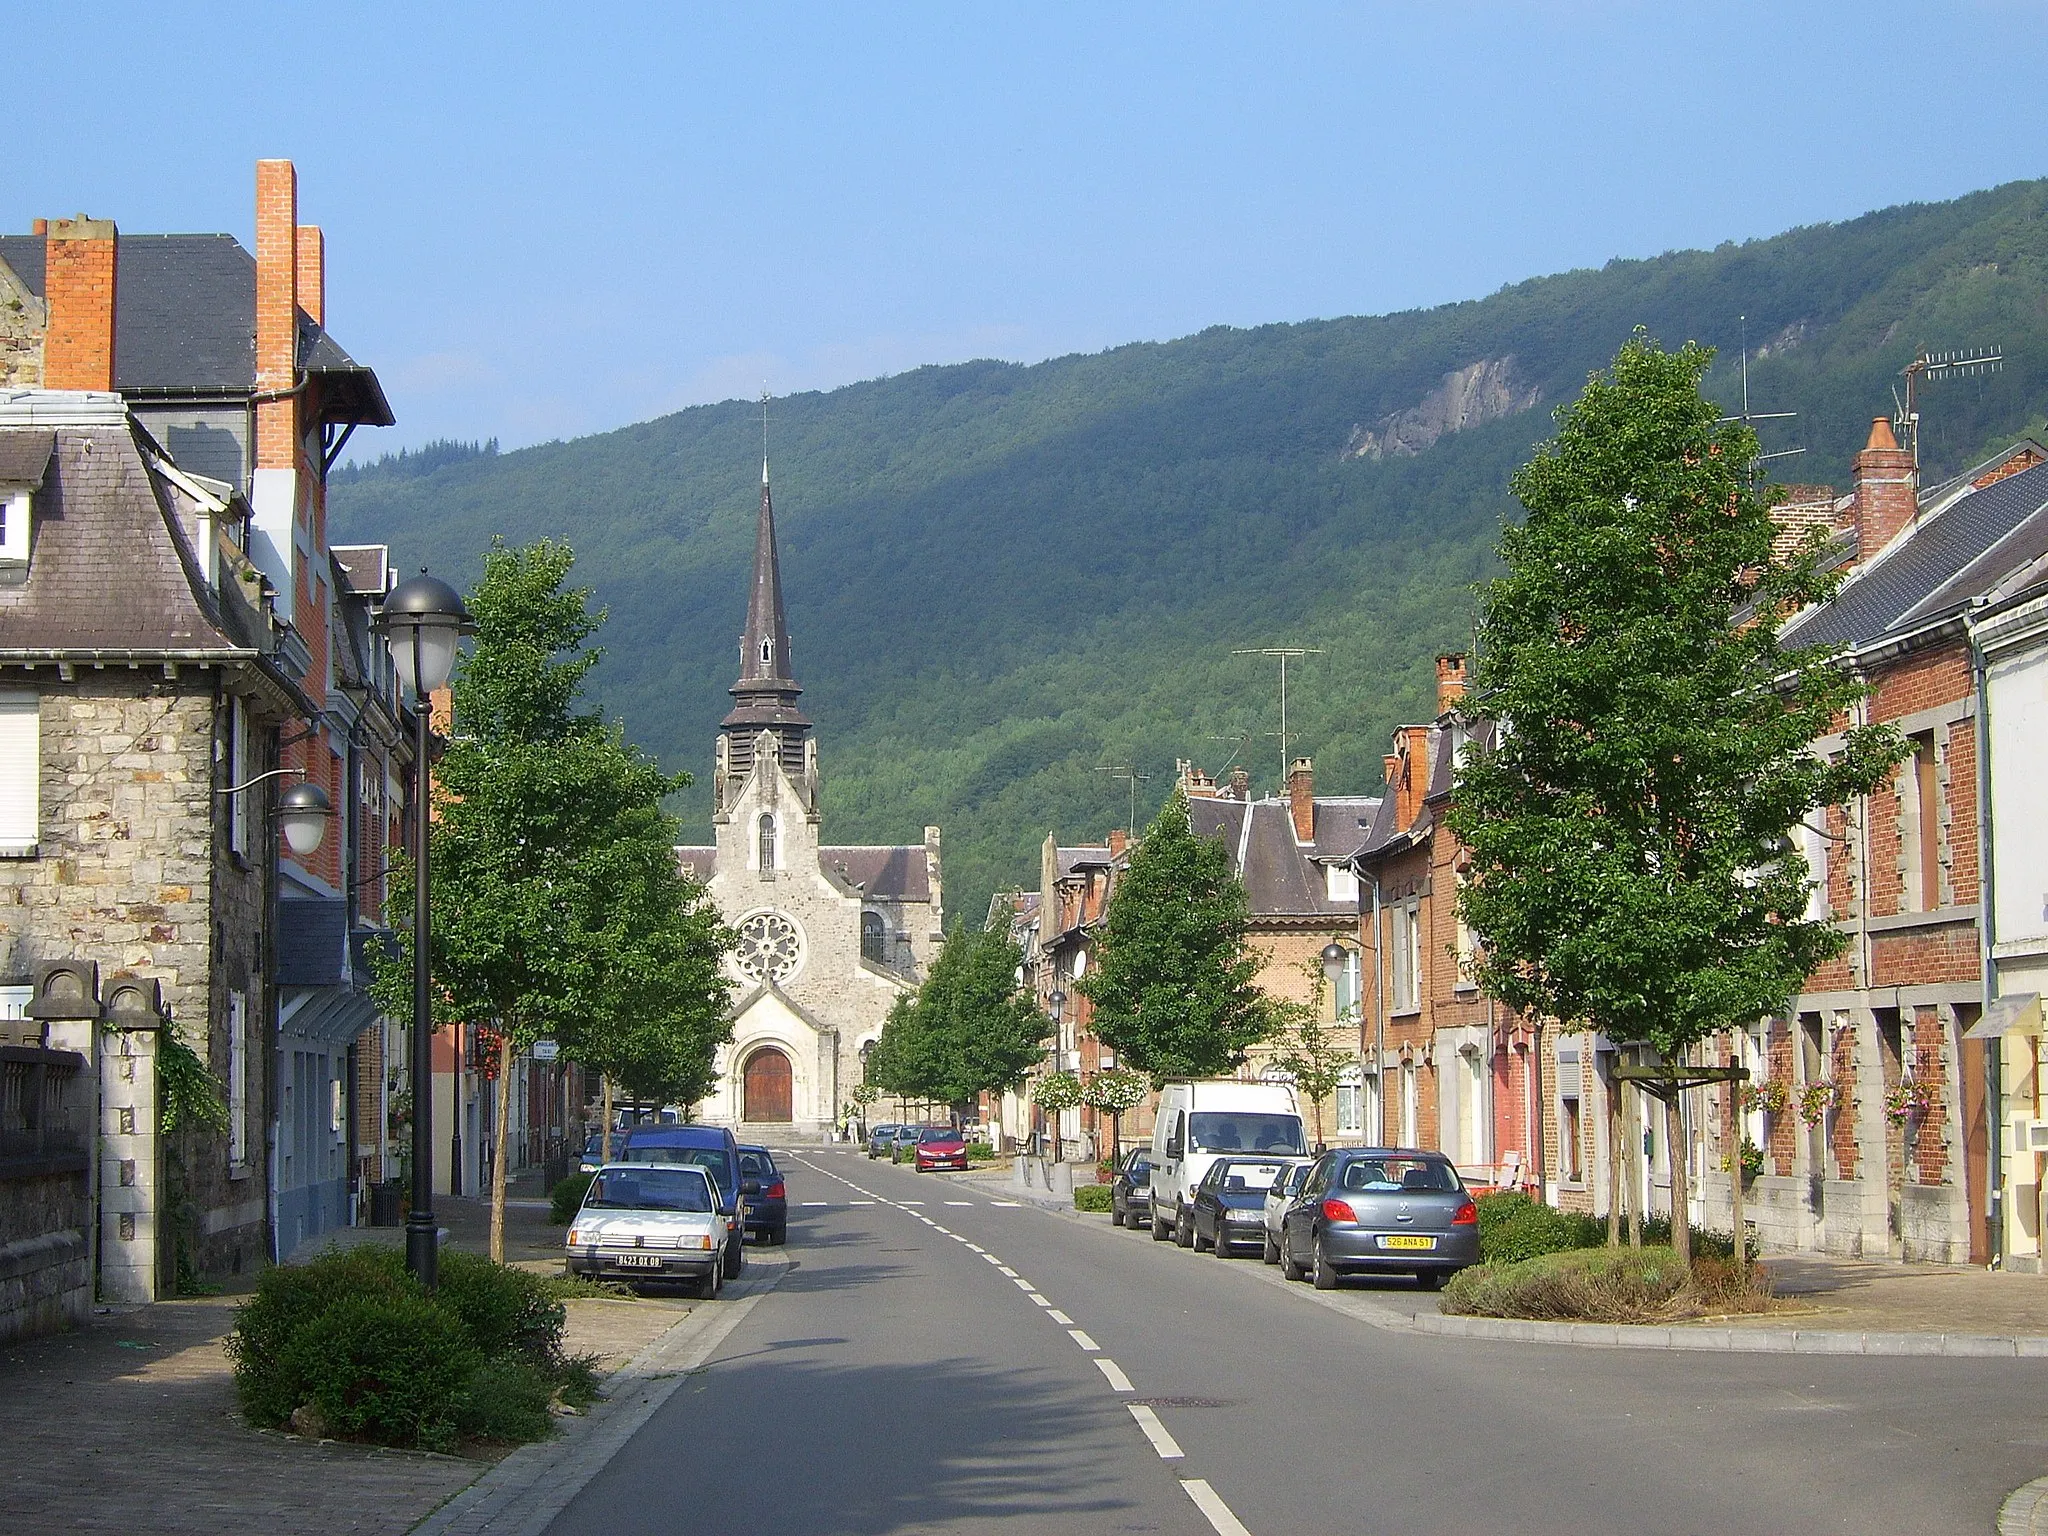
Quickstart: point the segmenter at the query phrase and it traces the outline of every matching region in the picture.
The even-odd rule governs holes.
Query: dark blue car
[[[736,1278],[744,1268],[745,1213],[741,1188],[743,1181],[739,1148],[729,1128],[693,1125],[641,1125],[627,1132],[621,1147],[615,1141],[614,1162],[632,1164],[674,1164],[701,1166],[711,1175],[726,1222],[727,1234],[723,1273],[726,1279]]]
[[[747,1233],[770,1245],[782,1245],[786,1240],[787,1216],[786,1183],[768,1148],[743,1145],[739,1149],[741,1173],[741,1191],[745,1207],[744,1224]]]

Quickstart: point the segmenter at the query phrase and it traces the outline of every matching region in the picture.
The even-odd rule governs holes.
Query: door
[[[743,1121],[750,1123],[792,1121],[792,1070],[788,1057],[775,1047],[763,1047],[747,1059],[743,1074]]]

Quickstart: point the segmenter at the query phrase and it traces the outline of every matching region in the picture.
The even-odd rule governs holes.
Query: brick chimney
[[[315,323],[324,327],[324,236],[319,226],[298,226],[296,230],[295,253],[297,304]]]
[[[1401,829],[1411,828],[1419,816],[1428,785],[1429,773],[1429,745],[1433,732],[1430,726],[1410,725],[1398,727],[1400,771],[1396,826]]]
[[[1229,780],[1229,793],[1228,797],[1240,801],[1248,801],[1250,796],[1250,782],[1248,770],[1240,767],[1232,771]]]
[[[1467,656],[1462,653],[1443,653],[1436,657],[1437,712],[1439,716],[1449,713],[1467,693]]]
[[[1128,835],[1126,829],[1113,829],[1108,833],[1107,844],[1110,855],[1114,859],[1122,856],[1128,844]]]
[[[1313,769],[1311,758],[1294,758],[1287,779],[1287,790],[1295,839],[1300,845],[1314,842]]]
[[[256,388],[259,394],[286,396],[296,383],[299,231],[296,216],[296,173],[291,160],[270,159],[257,161],[256,234]],[[296,400],[286,397],[258,403],[256,461],[258,469],[294,470],[298,459]]]
[[[1854,459],[1852,483],[1852,516],[1858,539],[1857,561],[1869,561],[1913,521],[1917,513],[1917,485],[1911,453],[1899,447],[1888,418],[1874,418],[1866,447]]]
[[[1219,799],[1219,790],[1214,778],[1203,773],[1187,760],[1177,760],[1177,777],[1180,789],[1188,799]]]
[[[114,222],[81,216],[47,223],[44,292],[48,317],[45,339],[43,385],[51,389],[109,391],[115,388],[115,327],[117,276],[117,234]]]

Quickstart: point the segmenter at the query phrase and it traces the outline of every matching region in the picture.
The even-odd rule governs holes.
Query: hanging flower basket
[[[1819,1126],[1829,1113],[1840,1107],[1842,1096],[1840,1086],[1828,1079],[1808,1084],[1800,1093],[1797,1106],[1800,1118],[1808,1127]]]
[[[1886,1091],[1884,1103],[1886,1119],[1897,1126],[1924,1118],[1932,1107],[1934,1100],[1934,1084],[1929,1080],[1908,1077],[1901,1079]]]
[[[1745,1112],[1761,1111],[1771,1115],[1783,1113],[1790,1101],[1789,1091],[1785,1083],[1779,1080],[1765,1080],[1761,1082],[1740,1084],[1738,1092],[1738,1103]]]
[[[1741,1144],[1740,1163],[1744,1184],[1750,1183],[1763,1172],[1765,1161],[1764,1149],[1751,1139],[1745,1136]],[[1721,1160],[1722,1171],[1729,1171],[1731,1160],[1724,1154]]]

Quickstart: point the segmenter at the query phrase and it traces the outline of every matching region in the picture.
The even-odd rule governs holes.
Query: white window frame
[[[1392,990],[1392,1012],[1399,1013],[1416,1011],[1420,1008],[1421,980],[1421,956],[1419,903],[1413,900],[1393,907],[1393,934],[1394,944]]]
[[[20,567],[28,565],[30,552],[33,509],[33,492],[27,486],[0,488],[0,566]]]
[[[1327,900],[1334,902],[1357,902],[1360,898],[1358,875],[1349,865],[1333,863],[1325,866]]]
[[[1367,1075],[1359,1064],[1353,1063],[1342,1070],[1336,1089],[1336,1133],[1340,1136],[1364,1136],[1370,1120],[1371,1089],[1376,1086],[1376,1078],[1369,1084]]]
[[[37,854],[40,834],[40,697],[33,690],[0,689],[0,856],[31,857]]]
[[[229,1116],[228,1135],[228,1157],[231,1170],[240,1171],[248,1166],[249,1094],[249,1052],[247,999],[244,993],[232,992],[227,997],[228,1067],[227,1082]]]
[[[239,696],[230,696],[228,701],[227,744],[227,787],[242,785],[251,778],[250,751],[247,706]],[[252,821],[251,806],[255,793],[254,789],[244,789],[229,797],[229,843],[232,854],[245,859],[251,858],[253,841],[250,831]]]

